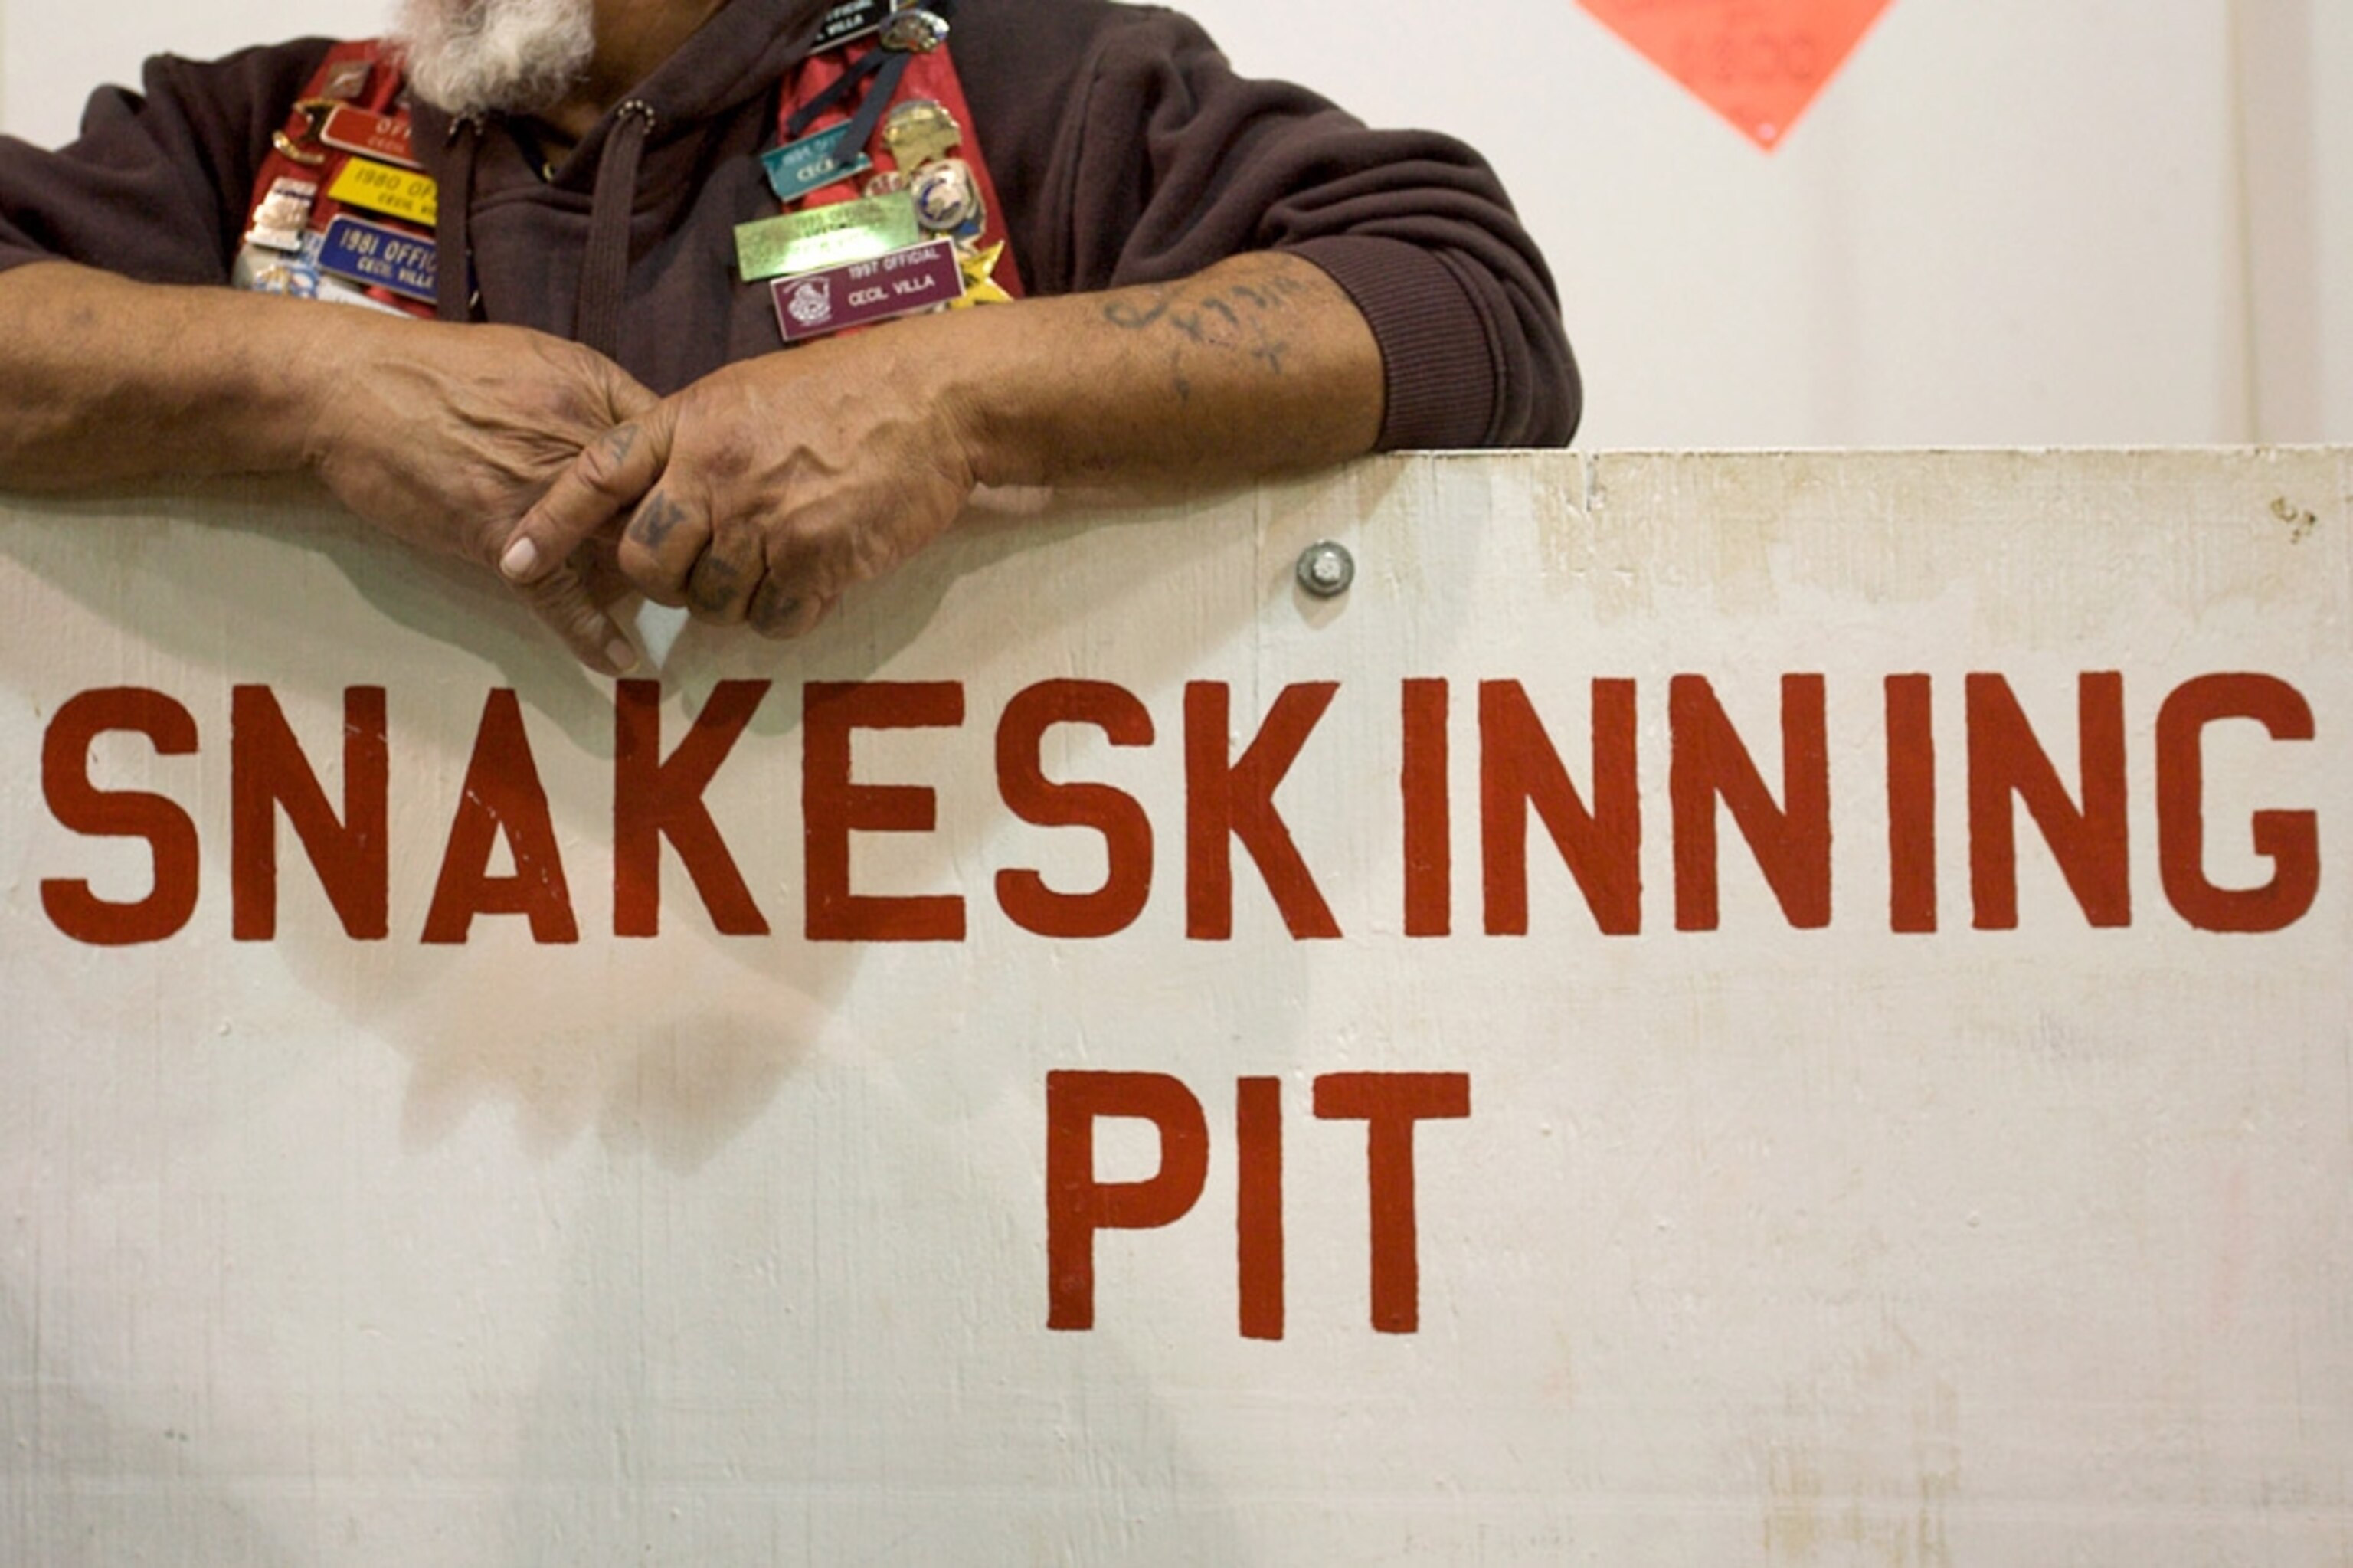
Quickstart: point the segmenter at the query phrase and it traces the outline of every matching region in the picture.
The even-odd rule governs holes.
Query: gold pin
[[[945,158],[961,144],[962,128],[944,106],[932,100],[913,100],[894,107],[884,121],[881,135],[899,168],[911,173],[927,164]]]
[[[326,161],[326,154],[322,152],[302,148],[281,129],[272,133],[272,145],[279,153],[297,164],[312,167],[322,165]]]
[[[984,248],[971,248],[960,245],[957,249],[958,262],[965,286],[964,295],[950,306],[954,309],[965,309],[975,305],[1014,302],[1013,296],[993,280],[993,274],[1005,249],[1003,240]]]
[[[326,163],[326,154],[315,147],[322,123],[328,113],[340,106],[334,98],[321,97],[299,100],[292,106],[293,111],[303,117],[304,126],[299,138],[281,130],[272,132],[272,146],[284,156],[304,166],[316,167]]]
[[[916,5],[894,13],[881,26],[879,40],[884,48],[904,53],[929,53],[936,49],[945,41],[950,30],[948,21],[937,15]]]

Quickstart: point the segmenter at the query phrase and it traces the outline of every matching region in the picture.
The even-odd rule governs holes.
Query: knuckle
[[[621,576],[633,588],[654,601],[675,609],[684,603],[685,571],[625,539],[617,562]]]
[[[660,560],[632,538],[625,536],[619,543],[615,555],[615,566],[623,577],[634,585],[642,587],[665,576]]]
[[[726,556],[714,552],[706,554],[690,575],[686,586],[690,608],[706,616],[731,619],[742,612],[747,585],[744,568]]]
[[[841,560],[841,541],[834,526],[805,516],[795,519],[793,526],[774,531],[767,543],[767,563],[771,576],[787,580],[806,595],[822,590],[839,576]]]
[[[806,598],[796,602],[788,618],[781,623],[775,635],[786,639],[796,639],[808,634],[828,618],[835,604],[839,602],[835,596]]]
[[[583,483],[594,492],[606,494],[615,493],[621,488],[624,478],[624,464],[636,438],[634,426],[623,426],[589,444],[582,450],[574,471]]]
[[[678,502],[667,490],[656,490],[640,503],[625,532],[625,543],[655,556],[698,542],[707,534],[707,526],[700,516]]]
[[[754,597],[749,611],[751,620],[755,630],[765,636],[777,637],[786,635],[800,609],[800,599],[774,577],[765,579]]]

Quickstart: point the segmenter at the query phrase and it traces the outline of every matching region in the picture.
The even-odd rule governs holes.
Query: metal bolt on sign
[[[1295,575],[1300,587],[1313,596],[1323,599],[1335,598],[1345,592],[1353,583],[1356,568],[1352,555],[1342,546],[1333,541],[1321,541],[1307,547],[1299,557]]]

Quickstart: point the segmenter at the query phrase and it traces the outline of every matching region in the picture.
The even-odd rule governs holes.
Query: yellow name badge
[[[437,183],[428,175],[354,156],[346,164],[329,187],[328,196],[336,201],[431,228],[438,215]]]

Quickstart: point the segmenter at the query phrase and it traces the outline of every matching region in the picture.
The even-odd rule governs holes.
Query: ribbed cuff
[[[1439,255],[1409,242],[1370,236],[1343,235],[1314,238],[1286,249],[1327,272],[1356,305],[1369,324],[1383,356],[1386,404],[1377,449],[1384,450],[1482,446],[1491,441],[1500,379],[1487,326],[1472,298]]]

